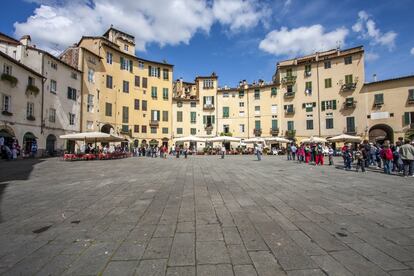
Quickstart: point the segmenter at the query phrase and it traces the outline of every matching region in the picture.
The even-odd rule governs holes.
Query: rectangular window
[[[147,126],[143,125],[142,127],[141,125],[141,132],[143,133],[147,133]]]
[[[255,106],[255,115],[260,115],[260,106]]]
[[[168,128],[167,127],[163,127],[162,130],[163,135],[164,134],[168,134]]]
[[[134,131],[135,133],[139,133],[140,127],[139,129],[139,125],[134,125]]]
[[[196,102],[190,102],[190,106],[191,108],[195,108],[196,106]]]
[[[107,52],[107,59],[106,57],[107,64],[112,64],[112,60],[113,56],[111,52]]]
[[[124,50],[127,51],[129,50],[129,47],[126,43],[124,46]]]
[[[312,93],[312,83],[313,82],[309,81],[305,83],[305,92],[308,94]]]
[[[196,124],[196,112],[190,112],[190,122],[194,124],[195,122]]]
[[[124,123],[121,127],[121,132],[124,133],[128,133],[129,131],[129,125],[127,124],[124,125]]]
[[[190,128],[190,134],[192,135],[196,135],[196,128]]]
[[[71,125],[75,125],[75,114],[71,113],[69,113],[69,124]]]
[[[57,70],[57,63],[53,62],[51,62],[51,67],[56,70]]]
[[[352,84],[353,82],[353,75],[352,74],[350,75],[346,75],[345,78],[345,84]]]
[[[135,80],[134,83],[135,87],[140,87],[140,76],[135,76]]]
[[[383,105],[384,103],[384,96],[381,92],[381,94],[375,94],[374,97],[374,105]]]
[[[107,75],[106,78],[106,87],[110,89],[114,88],[113,87],[113,77],[111,75]]]
[[[293,104],[289,104],[291,105],[284,105],[284,109],[286,113],[290,113],[294,112],[294,109]]]
[[[228,98],[229,97],[229,93],[228,92],[224,92],[223,94],[223,98]]]
[[[138,61],[138,68],[140,69],[144,69],[144,62],[140,61]]]
[[[276,87],[272,87],[271,90],[271,96],[276,96],[277,94],[277,88]]]
[[[111,117],[112,115],[112,103],[105,103],[105,116]]]
[[[260,90],[259,89],[255,89],[254,94],[254,99],[256,100],[260,99]]]
[[[134,108],[135,110],[139,110],[140,108],[140,100],[139,99],[135,99],[134,102]]]
[[[142,86],[143,88],[147,88],[147,84],[148,80],[146,77],[143,77],[142,80]]]
[[[131,72],[132,74],[133,70],[133,61],[125,58],[124,57],[120,57],[120,68],[121,70],[125,70]]]
[[[332,86],[332,79],[331,78],[327,78],[323,81],[325,81],[325,88],[331,88]]]
[[[408,92],[408,97],[409,101],[414,101],[414,89],[409,89]]]
[[[125,81],[124,79],[123,84],[123,92],[125,93],[129,93],[129,81]]]
[[[277,130],[278,128],[278,121],[274,119],[271,121],[272,126],[272,130]]]
[[[12,75],[12,66],[5,64],[4,63],[3,69],[3,73],[7,75]]]
[[[153,99],[157,99],[157,87],[152,86],[151,89],[151,96]]]
[[[160,111],[158,110],[151,110],[151,121],[157,121],[157,122],[161,120],[160,115]]]
[[[205,89],[209,89],[214,87],[214,81],[211,79],[207,79],[203,80],[203,88]]]
[[[245,94],[244,90],[242,90],[237,93],[239,93],[239,97],[244,97],[244,92]]]
[[[76,97],[77,92],[76,89],[69,87],[68,86],[68,91],[67,98],[72,100],[76,100],[76,99],[77,95]]]
[[[350,133],[354,133],[355,131],[355,118],[353,117],[347,117],[346,120],[347,132]]]
[[[230,132],[230,128],[228,124],[224,124],[223,127],[223,132],[226,133],[226,134]]]
[[[288,120],[287,125],[288,130],[292,131],[293,129],[294,131],[294,121],[289,121]]]
[[[152,127],[150,128],[151,134],[156,134],[157,132],[157,128],[156,127]]]
[[[352,64],[352,56],[348,56],[344,58],[344,61],[345,65]]]
[[[327,60],[329,61],[325,61],[324,64],[324,69],[330,69],[331,67],[331,61]]]
[[[11,96],[5,95],[3,95],[2,107],[2,111],[12,112],[11,111]]]
[[[142,111],[147,111],[147,101],[146,100],[142,100]]]
[[[122,123],[124,124],[128,124],[129,120],[129,107],[125,106],[124,106],[122,108]]]
[[[158,67],[148,66],[148,75],[151,77],[158,77],[159,79],[160,75],[160,68]]]
[[[404,112],[403,121],[403,126],[409,125],[414,123],[414,112]]]
[[[54,123],[56,120],[56,109],[52,108],[50,108],[49,111],[49,122]]]
[[[334,123],[333,118],[326,118],[326,129],[333,129],[334,127]]]
[[[223,118],[228,118],[229,116],[229,107],[223,107]]]
[[[26,115],[28,117],[34,117],[34,103],[30,102],[27,102],[27,106]]]
[[[28,79],[28,85],[33,85],[34,87],[35,83],[35,79],[34,78],[29,76]]]
[[[93,69],[89,69],[88,72],[88,82],[91,83],[95,83],[95,79],[94,77],[95,71]]]
[[[239,117],[244,117],[245,115],[245,111],[239,111]]]
[[[313,130],[313,120],[306,120],[306,129],[309,130]]]
[[[293,86],[294,85],[287,85],[287,93],[290,94],[294,93]]]
[[[204,107],[209,107],[207,108],[214,107],[214,96],[204,96],[203,99],[203,103]]]
[[[305,65],[305,76],[311,76],[311,66],[312,65],[309,64]]]
[[[168,88],[163,88],[163,98],[164,100],[168,100],[169,96],[169,93]]]
[[[245,131],[245,125],[243,124],[239,124],[239,129],[240,133],[244,133]]]
[[[183,112],[181,111],[177,111],[177,122],[183,122]]]
[[[162,114],[162,121],[167,122],[168,122],[168,117],[169,117],[168,115],[168,111],[163,111]]]
[[[169,70],[167,69],[163,69],[163,78],[164,80],[168,80],[169,78]]]
[[[183,128],[177,128],[177,134],[183,134]]]
[[[90,94],[88,94],[87,103],[87,112],[93,112],[94,104],[94,95]]]
[[[277,105],[273,104],[271,107],[271,113],[273,114],[277,114]]]
[[[292,68],[290,68],[286,70],[286,73],[287,77],[292,77],[293,73],[293,72]]]
[[[93,130],[93,121],[87,120],[86,122],[86,126],[88,130]]]
[[[239,102],[239,107],[244,107],[244,102]]]
[[[51,79],[50,82],[50,92],[56,94],[57,90],[57,83],[56,81]]]
[[[328,101],[322,101],[321,104],[321,110],[324,111],[329,109],[336,110],[336,106],[337,106],[336,100],[332,100]]]
[[[255,128],[256,130],[260,130],[261,128],[261,121],[259,120],[255,120]]]

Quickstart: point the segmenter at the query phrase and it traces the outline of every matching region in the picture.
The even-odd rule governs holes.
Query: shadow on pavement
[[[35,165],[44,161],[45,160],[39,159],[24,159],[26,160],[6,161],[0,161],[0,223],[2,223],[2,212],[1,207],[2,203],[2,199],[6,191],[6,187],[10,184],[6,182],[17,180],[27,180],[32,172]]]

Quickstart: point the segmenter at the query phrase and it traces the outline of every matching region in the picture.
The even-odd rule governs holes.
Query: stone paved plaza
[[[9,275],[196,275],[382,275],[414,275],[414,179],[383,175],[377,172],[355,173],[328,166],[318,167],[287,162],[284,157],[265,157],[262,162],[255,161],[253,156],[227,156],[223,161],[216,156],[205,156],[186,159],[132,158],[120,160],[76,162],[64,162],[57,159],[0,162],[0,199],[1,203],[0,240],[0,274]]]

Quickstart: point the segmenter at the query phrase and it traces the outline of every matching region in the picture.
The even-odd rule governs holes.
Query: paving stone
[[[230,263],[230,258],[225,245],[224,241],[207,241],[205,242],[196,242],[196,246],[197,264],[215,264]]]
[[[178,266],[195,265],[195,237],[194,233],[176,233],[173,242],[169,260],[169,266]]]
[[[234,266],[233,267],[234,271],[234,275],[237,276],[257,276],[256,270],[255,269],[253,265],[236,265]]]
[[[157,260],[141,260],[136,270],[136,274],[134,275],[141,276],[162,276],[166,274],[167,259],[159,259]]]
[[[176,226],[176,224],[159,224],[154,234],[153,233],[153,237],[173,237],[175,232]]]
[[[184,222],[179,222],[177,225],[176,233],[177,232],[184,232],[182,233],[191,232],[195,232],[195,227],[194,222],[188,221]]]
[[[271,276],[286,275],[286,274],[271,253],[267,251],[256,251],[252,252],[248,252],[251,258],[256,269],[258,275],[261,276]]]
[[[324,276],[326,275],[322,270],[318,269],[308,269],[306,270],[296,270],[288,271],[287,274],[289,276]]]
[[[126,240],[128,241],[124,241],[121,245],[116,251],[112,258],[112,260],[137,260],[141,259],[144,253],[145,249],[147,243],[138,241]]]
[[[223,230],[224,238],[227,245],[233,245],[231,244],[239,245],[243,244],[242,240],[238,231],[236,227],[224,227]]]
[[[394,271],[390,272],[390,275],[395,276],[410,276],[414,275],[414,270],[403,270],[399,271]]]
[[[329,255],[324,255],[320,256],[313,256],[311,257],[314,262],[318,264],[321,269],[331,276],[352,276],[352,273],[344,267],[344,266]]]
[[[232,268],[233,267],[229,264],[220,264],[216,265],[198,265],[197,268],[197,276],[234,276]]]
[[[219,224],[214,224],[210,225],[197,225],[196,230],[197,241],[214,241],[223,240],[223,235]]]
[[[288,235],[302,248],[307,255],[325,255],[328,253],[322,249],[320,247],[301,231],[287,231]]]
[[[107,266],[104,271],[102,275],[104,276],[119,275],[134,275],[136,269],[138,264],[138,261],[111,261]]]
[[[189,266],[173,267],[169,266],[167,269],[167,271],[166,276],[195,276],[196,274],[196,270],[195,266]]]
[[[172,242],[172,238],[152,238],[149,242],[146,249],[144,254],[143,259],[165,259],[169,257]]]
[[[374,263],[370,262],[360,255],[354,251],[347,250],[345,251],[341,251],[331,252],[330,254],[341,263],[355,275],[379,275],[377,276],[383,275],[387,275],[389,274],[382,270],[377,266]]]
[[[251,264],[252,263],[250,258],[244,246],[242,245],[229,245],[227,246],[230,256],[232,265],[233,264],[234,265]]]

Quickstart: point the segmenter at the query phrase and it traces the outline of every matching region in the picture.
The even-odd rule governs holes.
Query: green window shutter
[[[332,103],[332,109],[335,110],[336,110],[337,107],[336,100],[333,100]]]
[[[132,74],[133,70],[133,61],[131,60],[129,60],[129,70]]]
[[[404,124],[405,126],[410,124],[410,114],[409,112],[405,112],[403,118],[404,116]]]
[[[122,57],[120,57],[120,68],[121,70],[124,69],[124,58]]]
[[[210,97],[212,98],[212,105],[214,106],[215,105],[214,96]]]
[[[206,124],[207,118],[206,120],[206,115],[204,115],[203,118],[203,124]]]
[[[321,108],[322,111],[325,111],[325,103],[326,105],[325,101],[322,101]]]
[[[278,121],[276,120],[272,120],[272,129],[274,130],[278,128]]]
[[[277,89],[274,87],[272,87],[271,90],[271,96],[276,96],[277,94]]]
[[[229,107],[223,107],[223,118],[228,118],[229,116]]]
[[[212,124],[215,124],[215,116],[213,114],[212,119]]]
[[[306,108],[306,103],[303,103],[302,106],[302,108]]]
[[[152,76],[151,75],[152,66],[148,66],[148,76]]]
[[[203,100],[203,105],[207,104],[206,103],[206,97],[204,95]]]

